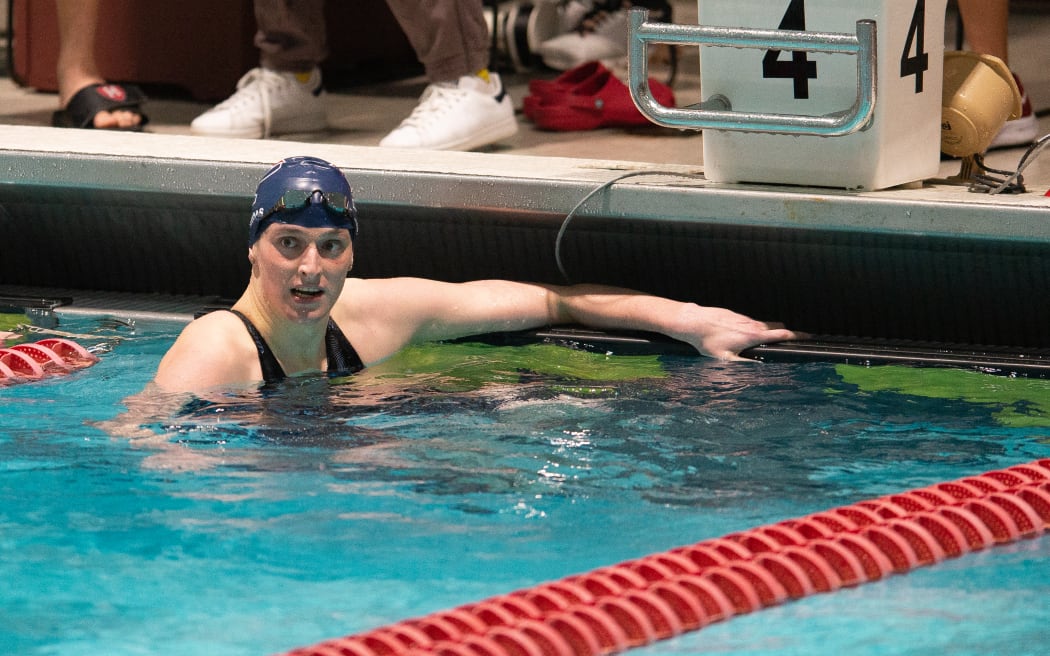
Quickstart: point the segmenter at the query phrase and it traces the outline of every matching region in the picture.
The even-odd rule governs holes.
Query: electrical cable
[[[1050,133],[1034,142],[1026,151],[1019,161],[1017,169],[1013,172],[989,168],[984,163],[982,155],[974,155],[975,162],[984,173],[974,173],[970,187],[970,191],[997,194],[1006,191],[1010,193],[1024,193],[1023,172],[1050,142]],[[586,194],[567,214],[563,220],[556,237],[555,246],[555,259],[557,267],[565,284],[571,284],[572,280],[565,268],[561,253],[564,236],[571,221],[588,200],[617,183],[633,177],[650,176],[667,176],[688,179],[705,179],[702,174],[690,174],[681,172],[657,170],[653,171],[634,171],[623,174],[603,183]],[[988,173],[1003,176],[998,178]]]
[[[982,162],[979,158],[977,163],[990,172],[1005,175],[1005,179],[997,180],[990,176],[976,175],[970,191],[985,192],[993,195],[1006,191],[1010,193],[1024,193],[1024,189],[1022,173],[1050,142],[1050,133],[1034,141],[1025,152],[1019,161],[1017,169],[1012,172],[1000,171],[984,167]]]
[[[561,245],[569,224],[583,205],[594,196],[616,183],[632,177],[649,176],[668,176],[689,179],[704,179],[702,174],[693,174],[671,171],[634,171],[623,174],[603,183],[588,193],[568,212],[561,225],[557,234],[555,244],[555,257],[556,265],[566,285],[573,283],[564,266],[561,255]]]

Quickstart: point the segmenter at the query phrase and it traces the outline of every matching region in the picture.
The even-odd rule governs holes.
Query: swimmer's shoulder
[[[428,289],[427,285],[434,285],[433,281],[417,278],[406,277],[369,279],[348,277],[339,298],[332,310],[332,315],[338,323],[345,321],[367,321],[375,317],[402,313],[405,305],[415,305],[421,295],[425,296]]]
[[[348,318],[352,315],[366,311],[376,296],[376,280],[351,277],[347,277],[339,297],[332,311],[333,315],[337,320],[341,317]]]
[[[160,363],[155,381],[162,387],[175,391],[190,391],[208,386],[239,382],[257,377],[255,370],[259,367],[254,343],[239,317],[228,311],[214,311],[197,318],[187,324]]]
[[[227,309],[217,309],[206,312],[195,318],[185,326],[181,334],[193,337],[211,337],[217,339],[231,338],[240,333],[247,335],[244,323],[240,317],[232,311]]]
[[[222,352],[239,358],[247,353],[254,353],[256,349],[254,342],[241,317],[228,310],[215,310],[196,318],[187,325],[179,336],[179,340],[192,343],[194,348],[206,352]]]

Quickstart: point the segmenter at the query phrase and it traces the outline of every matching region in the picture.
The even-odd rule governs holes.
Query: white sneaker
[[[593,0],[570,0],[567,2],[561,3],[559,7],[559,11],[561,15],[561,32],[566,33],[576,29],[581,23],[589,12],[593,10],[594,6]]]
[[[417,107],[398,127],[381,140],[379,145],[385,147],[446,150],[472,150],[511,136],[517,132],[518,127],[512,102],[504,88],[498,74],[490,73],[488,82],[475,75],[462,76],[456,83],[441,83],[429,85],[424,92]]]
[[[559,36],[576,30],[594,9],[594,0],[538,0],[529,14],[508,14],[508,25],[515,25],[514,21],[519,20],[522,15],[527,18],[527,40],[529,48],[535,53],[543,43]],[[514,39],[508,36],[508,46],[514,45]]]
[[[545,64],[553,69],[565,71],[590,61],[611,61],[626,57],[628,44],[628,11],[622,9],[609,13],[600,13],[573,31],[553,38],[541,44],[537,49]]]
[[[1018,76],[1014,72],[1013,76],[1022,96],[1022,115],[1015,120],[1007,121],[993,139],[988,148],[989,150],[1022,146],[1026,146],[1034,142],[1039,136],[1039,125],[1029,97]]]
[[[249,138],[266,138],[280,134],[316,131],[325,129],[327,125],[324,103],[325,93],[322,86],[320,70],[315,68],[308,75],[280,72],[260,67],[251,70],[239,80],[236,91],[231,97],[191,121],[191,133],[198,135]]]

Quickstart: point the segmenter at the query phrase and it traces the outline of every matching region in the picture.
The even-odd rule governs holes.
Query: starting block
[[[946,0],[700,0],[698,26],[646,22],[646,11],[635,8],[630,15],[629,72],[632,95],[641,112],[657,124],[685,129],[703,129],[704,175],[711,181],[771,183],[873,190],[934,178],[939,173]],[[651,43],[700,45],[701,88],[706,100],[692,107],[670,108],[657,104],[648,89],[647,46]]]

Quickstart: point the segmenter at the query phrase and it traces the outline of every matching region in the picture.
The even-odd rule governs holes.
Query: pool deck
[[[864,191],[779,185],[713,183],[702,178],[703,165],[493,153],[401,151],[365,146],[271,140],[214,139],[168,134],[130,134],[0,125],[0,170],[5,171],[2,184],[72,186],[250,197],[260,173],[284,156],[313,153],[338,165],[347,173],[358,201],[364,205],[390,203],[439,208],[478,207],[566,214],[589,192],[604,183],[615,183],[593,203],[614,214],[641,220],[647,217],[698,222],[707,217],[766,225],[1005,238],[1024,240],[1050,240],[1050,197],[1050,158],[1045,153],[1024,171],[1027,193],[990,195],[945,180],[959,171],[959,161],[942,161],[938,178],[884,190]],[[1014,169],[1024,149],[1011,149],[993,152],[988,159],[991,166]],[[626,173],[638,176],[619,181]],[[586,215],[589,204],[579,210]]]
[[[329,129],[323,132],[283,136],[270,141],[191,139],[188,123],[210,105],[178,97],[155,97],[148,103],[151,135],[113,135],[27,129],[47,126],[57,101],[55,95],[17,86],[9,77],[0,77],[0,149],[13,182],[39,176],[58,182],[100,178],[104,174],[118,173],[130,183],[147,185],[183,185],[193,193],[243,192],[246,179],[191,180],[197,169],[214,166],[227,172],[242,165],[251,172],[288,154],[316,153],[350,170],[356,195],[365,202],[404,201],[451,207],[470,202],[470,195],[501,208],[541,209],[564,214],[590,189],[628,171],[668,171],[693,175],[702,173],[702,134],[655,127],[626,130],[606,129],[582,132],[542,132],[520,115],[529,80],[537,76],[552,77],[555,72],[505,73],[505,83],[518,109],[520,132],[480,153],[390,152],[373,146],[413,108],[426,81],[416,78],[332,90],[328,98]],[[738,220],[785,221],[847,229],[910,230],[1041,239],[1048,234],[1046,225],[1028,213],[1048,206],[1042,195],[1050,189],[1050,156],[1042,155],[1024,172],[1030,193],[1019,196],[973,194],[959,187],[931,183],[920,188],[858,193],[761,185],[723,185],[671,176],[635,178],[618,184],[605,203],[623,203],[622,214],[643,217],[653,212],[669,218],[696,218],[697,193],[703,193],[704,215],[735,216],[731,208],[741,197],[756,208],[753,216]],[[1050,15],[1044,3],[1019,0],[1012,4],[1010,23],[1011,67],[1023,78],[1036,110],[1050,108],[1050,51],[1044,46]],[[696,48],[679,47],[679,66],[674,86],[679,106],[702,100]],[[1014,170],[1024,150],[1016,148],[991,153],[987,161],[995,169]],[[694,0],[673,0],[675,23],[696,23],[697,5]],[[139,166],[98,167],[108,155],[143,163]],[[949,9],[944,40],[950,49],[957,27],[953,9]],[[875,214],[840,210],[850,204],[884,207]],[[958,173],[958,162],[942,162],[939,178]],[[149,165],[162,162],[176,173],[158,176]],[[923,210],[933,204],[953,207],[951,212],[930,214]],[[1042,117],[1040,134],[1050,133],[1050,118]],[[453,178],[456,185],[416,184]],[[661,203],[651,206],[653,190],[659,186]],[[72,161],[88,162],[80,172]],[[995,209],[996,219],[985,218]]]

